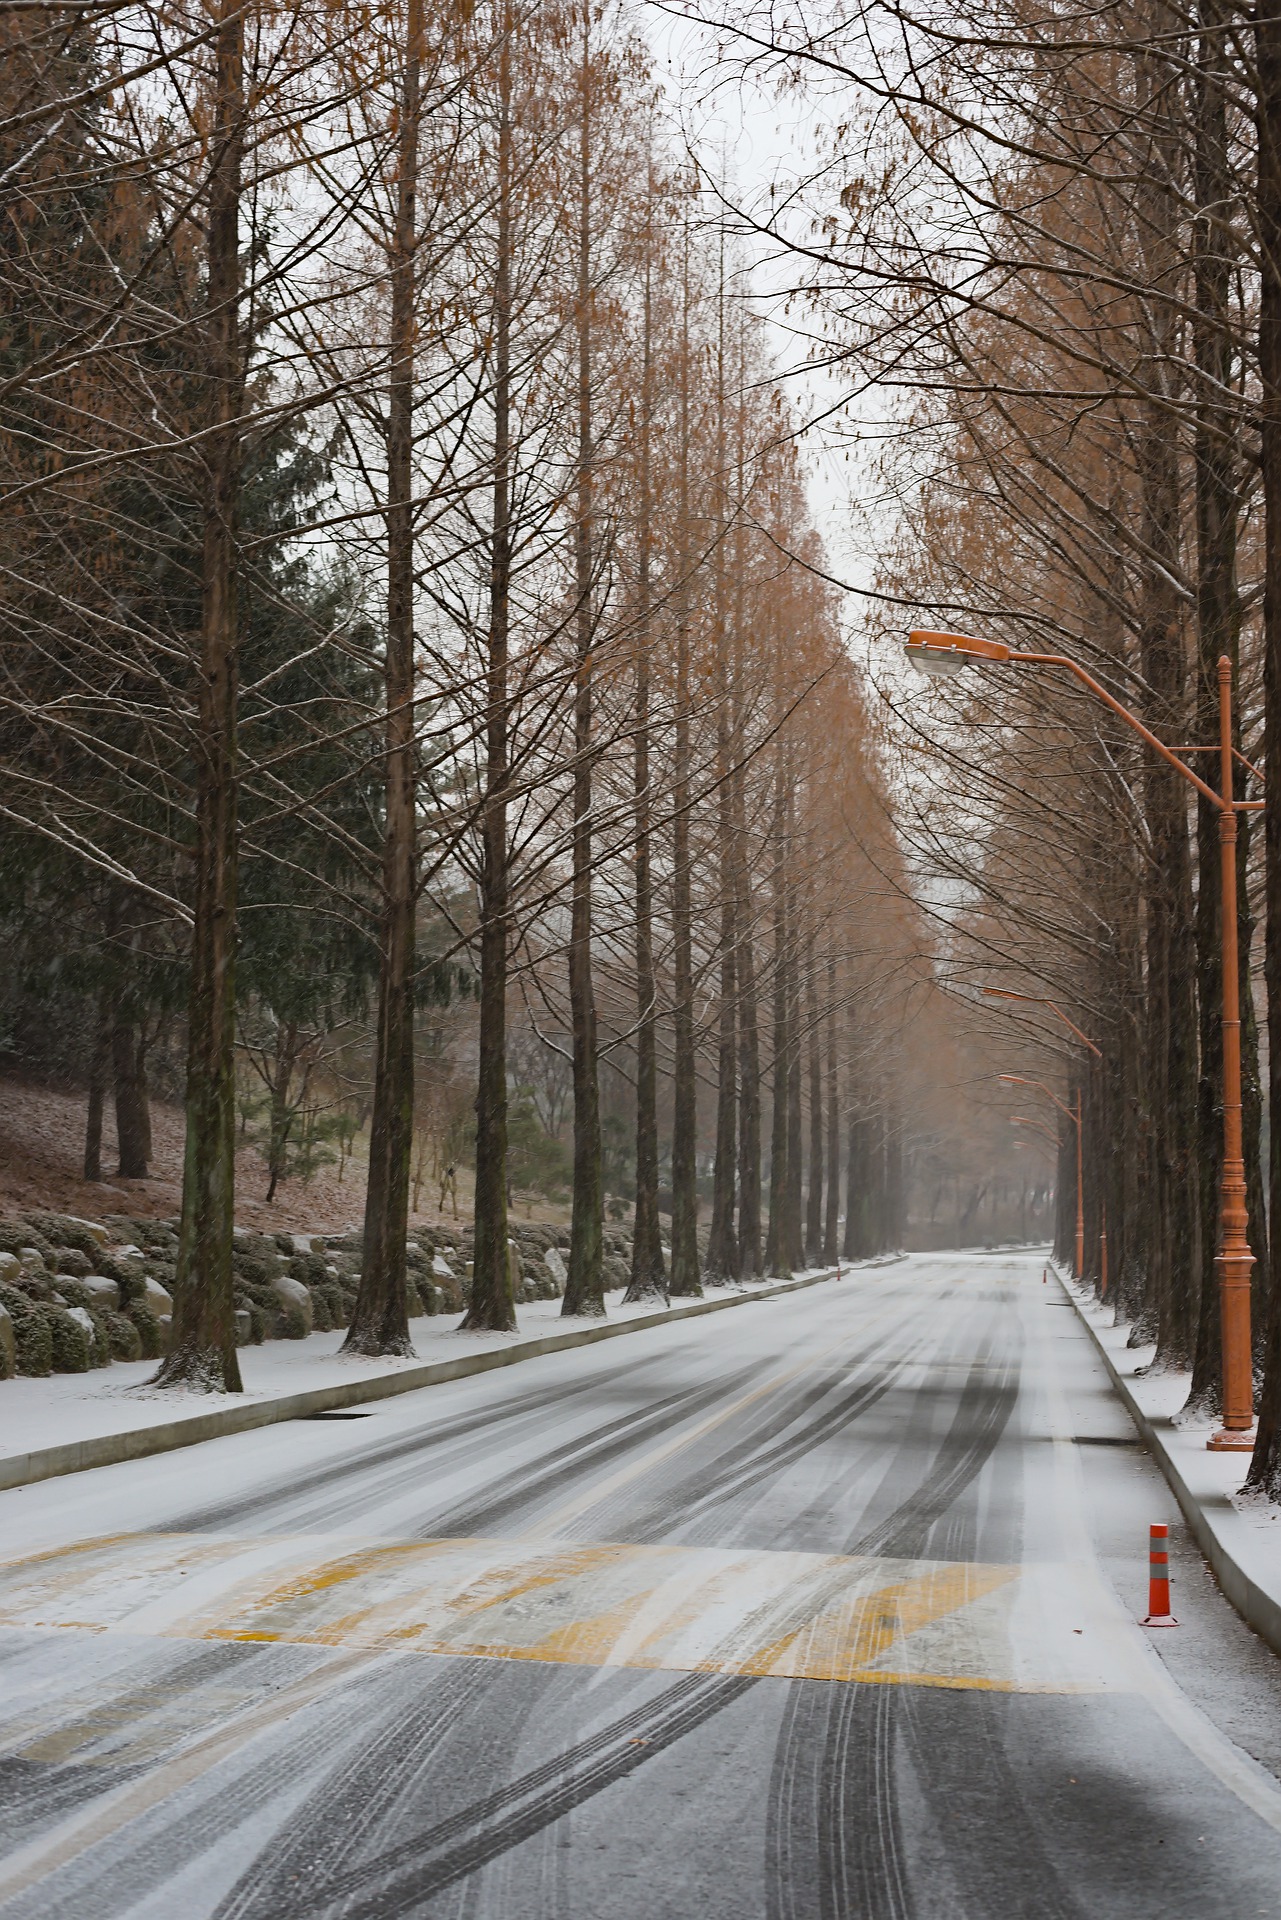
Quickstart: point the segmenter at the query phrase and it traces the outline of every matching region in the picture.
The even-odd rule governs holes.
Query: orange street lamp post
[[[1236,801],[1233,796],[1234,760],[1240,759],[1249,772],[1258,773],[1233,747],[1231,733],[1231,663],[1226,655],[1218,660],[1220,788],[1216,792],[1088,672],[1067,656],[1016,651],[1003,644],[970,636],[914,630],[906,643],[909,661],[926,673],[948,675],[972,661],[1063,667],[1185,778],[1218,812],[1220,832],[1221,930],[1223,1070],[1223,1149],[1219,1196],[1219,1249],[1216,1259],[1220,1283],[1223,1426],[1206,1444],[1213,1450],[1250,1450],[1253,1445],[1253,1389],[1249,1291],[1253,1257],[1249,1244],[1242,1134],[1239,974],[1236,867],[1237,811],[1263,809],[1264,801]]]
[[[1048,1007],[1090,1051],[1101,1062],[1103,1058],[1102,1051],[1062,1010],[1054,1001],[1046,997],[1028,995],[985,985],[981,990],[985,996],[999,998]]]
[[[1047,997],[1029,995],[985,985],[981,990],[985,996],[999,998],[1048,1007],[1069,1029],[1078,1040],[1093,1053],[1101,1065],[1104,1057],[1101,1050],[1063,1011],[1053,1000]],[[1100,1257],[1100,1298],[1106,1300],[1108,1286],[1108,1255],[1105,1202],[1101,1196],[1099,1245]],[[1078,1213],[1080,1211],[1081,1183],[1080,1154],[1078,1150]],[[1078,1248],[1078,1268],[1080,1264],[1080,1252]],[[1080,1148],[1080,1138],[1078,1129],[1078,1149]]]
[[[1084,1250],[1083,1174],[1081,1108],[1081,1094],[1078,1086],[1075,1111],[1058,1098],[1045,1083],[1003,1073],[1000,1078],[1003,1082],[1033,1087],[1045,1093],[1073,1124],[1076,1131],[1076,1219],[1074,1272],[1078,1279],[1083,1278]]]

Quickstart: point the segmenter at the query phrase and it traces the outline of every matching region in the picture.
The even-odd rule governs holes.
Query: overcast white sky
[[[835,102],[794,90],[783,97],[718,63],[714,36],[647,5],[644,18],[674,112],[707,167],[724,172],[730,198],[747,206],[767,196],[771,180],[808,173],[818,128]],[[803,441],[813,515],[825,542],[831,571],[840,578],[860,584],[869,578],[866,526],[858,526],[860,508],[870,502],[874,483],[866,460],[833,445],[833,436],[819,423]],[[789,326],[772,292],[786,284],[793,271],[786,260],[770,259],[760,247],[750,273],[756,310],[766,319],[778,371],[791,374],[786,387],[800,416],[817,419],[847,398],[841,378],[805,367],[806,343]],[[861,626],[864,602],[852,595],[845,609],[850,629]],[[880,402],[865,399],[856,410],[863,421],[872,422]],[[853,413],[845,413],[846,431],[854,422]]]

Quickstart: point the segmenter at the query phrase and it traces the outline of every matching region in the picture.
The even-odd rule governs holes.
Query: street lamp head
[[[925,630],[911,630],[905,648],[908,661],[917,670],[927,675],[941,677],[956,673],[965,665],[974,661],[1007,661],[1010,657],[1010,649],[1002,644],[969,636]]]
[[[943,678],[959,672],[966,663],[965,656],[954,648],[938,648],[918,643],[915,634],[906,645],[907,660],[912,667],[925,676]]]

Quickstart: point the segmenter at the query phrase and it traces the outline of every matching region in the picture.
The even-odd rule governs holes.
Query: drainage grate
[[[314,1412],[296,1418],[307,1421],[323,1421],[360,1419],[371,1417],[369,1412],[365,1410],[349,1409],[337,1409]]]

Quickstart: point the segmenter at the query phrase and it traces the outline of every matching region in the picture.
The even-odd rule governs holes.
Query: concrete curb
[[[538,1338],[389,1373],[219,1409],[168,1422],[0,1458],[0,1492],[67,1474],[132,1460],[193,1445],[219,1437],[413,1391],[572,1348],[810,1287],[856,1267],[853,1263],[754,1290],[696,1301],[689,1305]]]
[[[1120,1373],[1073,1290],[1051,1262],[1050,1267],[1099,1354],[1115,1388],[1171,1490],[1189,1528],[1227,1599],[1276,1654],[1281,1654],[1281,1602],[1248,1573],[1225,1542],[1202,1501],[1190,1487],[1163,1439],[1161,1429],[1137,1402],[1124,1375]],[[1247,1456],[1241,1455],[1241,1469],[1244,1476]]]

